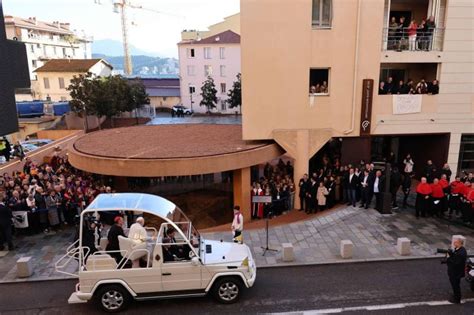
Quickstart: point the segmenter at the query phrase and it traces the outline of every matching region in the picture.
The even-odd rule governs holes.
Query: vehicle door
[[[189,246],[185,244],[186,245],[164,245],[167,246],[181,246],[188,249],[188,250],[185,250],[185,258],[182,260],[164,260],[161,266],[162,286],[164,291],[185,291],[198,290],[202,289],[201,278],[201,274],[202,264],[200,263],[194,264],[189,256]]]

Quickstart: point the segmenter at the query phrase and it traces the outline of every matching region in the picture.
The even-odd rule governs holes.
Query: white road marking
[[[307,310],[306,311],[292,312],[268,313],[275,315],[279,314],[298,315],[306,315],[329,314],[333,314],[346,312],[361,311],[374,311],[381,310],[398,309],[410,307],[425,306],[439,306],[452,304],[446,300],[441,301],[425,301],[421,302],[401,303],[393,304],[371,305],[363,306],[347,307],[327,309]],[[474,302],[474,298],[470,298],[468,299],[463,299],[462,303]]]

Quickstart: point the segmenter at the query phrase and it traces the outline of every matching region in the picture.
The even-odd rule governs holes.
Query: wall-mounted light
[[[434,119],[430,119],[431,122],[435,122],[435,120]]]
[[[381,123],[384,123],[384,120],[380,120]]]

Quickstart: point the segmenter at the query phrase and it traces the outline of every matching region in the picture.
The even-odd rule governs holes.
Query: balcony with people
[[[432,52],[436,54],[443,50],[444,28],[444,23],[446,7],[446,0],[394,0],[390,1],[386,0],[386,9],[382,39],[382,44],[383,58],[388,58],[391,53],[396,53],[395,57],[400,57],[400,52],[411,52],[420,54],[425,56],[427,52]]]
[[[434,63],[427,63],[423,64],[413,63],[387,63],[381,64],[380,75],[380,79],[378,83],[378,92],[374,91],[374,113],[382,115],[413,114],[418,113],[433,113],[437,112],[438,97],[440,86],[437,75],[438,71],[438,64]]]

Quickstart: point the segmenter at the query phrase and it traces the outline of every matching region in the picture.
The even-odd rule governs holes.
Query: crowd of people
[[[397,17],[391,17],[388,30],[387,45],[387,49],[392,50],[399,50],[397,51],[408,50],[412,51],[421,50],[428,51],[433,49],[433,38],[435,34],[436,26],[434,15],[424,20],[423,18],[419,24],[413,18],[410,22],[402,15],[397,21]]]
[[[70,165],[66,156],[61,156],[56,153],[51,159],[49,163],[39,165],[33,162],[29,158],[25,159],[23,170],[11,174],[5,173],[0,176],[0,225],[0,250],[2,250],[5,243],[13,250],[11,221],[15,222],[15,226],[26,227],[22,230],[29,234],[46,233],[60,230],[62,226],[75,224],[75,218],[99,193],[112,192],[111,188],[99,184],[92,175],[88,175],[74,168]]]
[[[389,76],[386,81],[380,81],[379,86],[378,94],[381,95],[414,94],[428,94],[435,95],[439,93],[439,84],[438,80],[432,80],[431,82],[427,82],[423,77],[416,85],[412,79],[408,79],[406,84],[404,80],[399,80],[398,82],[394,82],[393,77]]]
[[[390,198],[390,205],[392,209],[398,209],[398,193],[403,193],[402,207],[408,208],[408,199],[412,191],[413,182],[415,175],[413,158],[408,154],[400,165],[400,169],[395,161],[393,155],[386,160],[392,164],[389,183],[384,169],[376,169],[374,164],[362,162],[358,164],[350,164],[342,167],[337,159],[333,166],[326,165],[309,176],[305,174],[299,181],[300,212],[312,213],[333,207],[336,203],[341,202],[354,207],[369,208],[375,199],[374,209],[382,210],[383,204],[383,193],[388,191]],[[452,173],[447,163],[440,170],[429,159],[423,169],[423,176],[416,188],[417,197],[415,208],[417,217],[431,215],[450,218],[454,215],[466,222],[474,222],[474,178],[473,173],[468,173],[461,177],[457,176],[454,181],[450,182]]]
[[[251,196],[271,196],[272,202],[270,203],[256,203],[252,202],[251,207],[251,214],[253,219],[261,219],[268,216],[279,215],[284,212],[294,208],[295,185],[293,179],[293,167],[290,161],[284,162],[280,159],[276,167],[267,162],[264,168],[264,176],[256,180],[252,183]]]
[[[314,85],[311,85],[310,88],[310,94],[328,94],[328,85],[327,81],[321,81],[323,82],[318,82]]]
[[[439,172],[430,159],[424,169],[423,176],[416,188],[416,217],[435,216],[440,218],[444,217],[451,219],[455,216],[461,219],[465,222],[470,223],[474,222],[474,178],[473,173],[464,173],[463,176],[457,176],[451,181],[452,172],[446,163]]]

